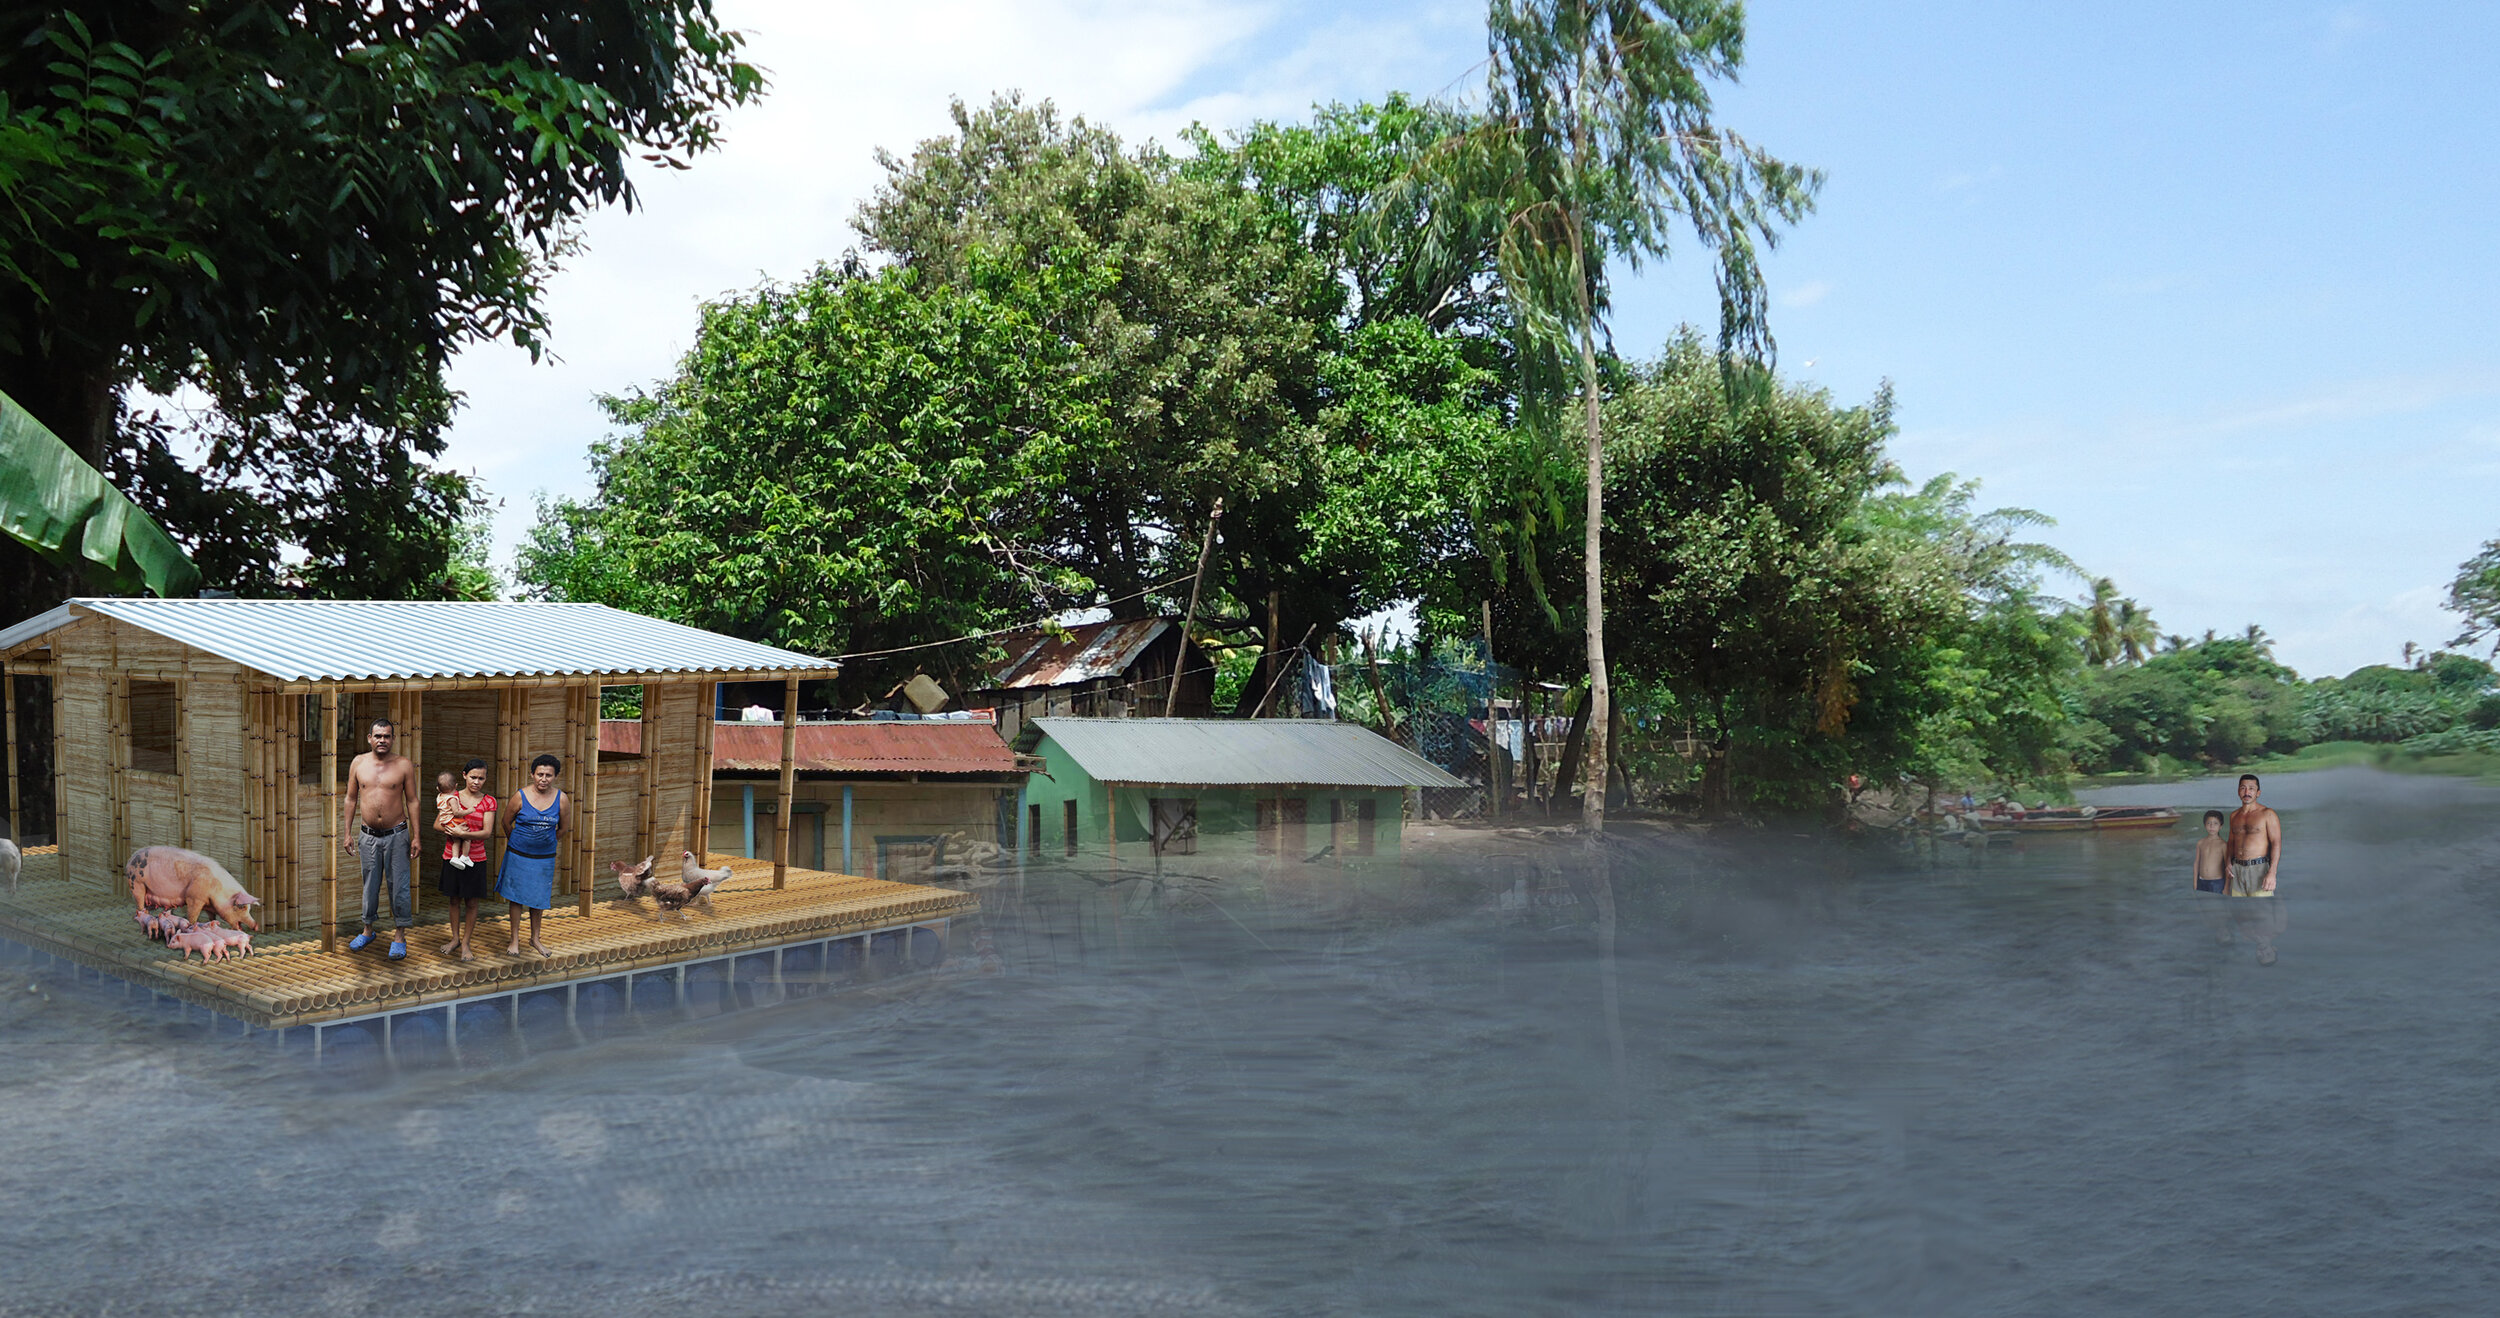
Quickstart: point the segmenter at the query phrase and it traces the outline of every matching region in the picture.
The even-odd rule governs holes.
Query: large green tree
[[[263,0],[148,0],[10,9],[0,26],[0,332],[0,388],[151,506],[221,584],[266,585],[282,539],[315,557],[314,585],[365,592],[422,589],[440,577],[467,494],[430,473],[453,401],[442,382],[449,355],[463,344],[503,338],[536,351],[545,335],[542,283],[588,208],[633,199],[628,169],[638,156],[677,166],[714,143],[723,110],[760,92],[761,80],[704,0],[601,0],[563,6],[523,0],[399,0],[375,4],[276,4]],[[44,607],[75,584],[10,547],[0,547],[0,617]],[[125,417],[123,398],[134,384],[164,396],[187,388],[208,402],[198,433],[176,436]],[[415,519],[414,555],[385,552],[373,541],[406,532]]]
[[[1038,493],[1056,561],[1093,579],[1115,613],[1147,615],[1186,592],[1149,589],[1190,572],[1216,500],[1225,503],[1209,562],[1206,607],[1216,626],[1266,635],[1260,666],[1245,685],[1250,704],[1276,684],[1272,664],[1304,637],[1332,635],[1341,620],[1416,592],[1420,575],[1465,552],[1467,516],[1499,418],[1499,365],[1472,351],[1462,325],[1484,314],[1483,289],[1427,284],[1405,250],[1368,229],[1368,199],[1449,117],[1406,103],[1325,111],[1312,131],[1263,125],[1223,141],[1199,132],[1193,157],[1124,144],[1108,129],[1006,96],[976,110],[957,104],[953,134],[921,143],[909,158],[883,157],[889,176],[855,221],[867,243],[937,285],[959,285],[978,256],[1031,271],[1078,260],[1112,272],[1087,301],[1063,308],[1054,322],[1083,362],[1080,396],[1105,421],[1105,441],[1059,490]]]
[[[1733,79],[1743,59],[1743,8],[1733,0],[1494,0],[1489,9],[1489,103],[1480,121],[1447,141],[1415,177],[1428,193],[1443,257],[1463,266],[1490,231],[1515,331],[1521,416],[1529,435],[1556,439],[1575,430],[1585,469],[1582,560],[1584,625],[1590,704],[1588,760],[1602,765],[1609,719],[1602,548],[1606,483],[1601,370],[1610,260],[1632,265],[1668,255],[1679,228],[1713,251],[1718,262],[1722,350],[1740,359],[1768,354],[1766,296],[1755,253],[1809,211],[1820,175],[1777,160],[1711,121],[1710,79]],[[1583,794],[1583,826],[1602,832],[1605,792]],[[1565,406],[1577,400],[1578,424],[1565,425]],[[1532,506],[1549,494],[1524,490]]]
[[[1113,428],[1088,398],[1087,362],[1058,329],[1070,307],[1086,305],[1110,272],[1074,262],[1037,270],[985,264],[975,255],[956,284],[939,283],[908,267],[870,273],[854,263],[711,305],[677,373],[653,389],[607,403],[623,433],[594,448],[595,495],[546,507],[519,559],[522,582],[543,597],[598,601],[811,653],[838,654],[928,645],[1015,622],[1088,598],[1095,582],[1059,562],[1050,515],[1072,483],[1101,464]],[[923,667],[960,689],[986,650],[973,641],[851,662],[840,676],[843,703],[881,692]]]

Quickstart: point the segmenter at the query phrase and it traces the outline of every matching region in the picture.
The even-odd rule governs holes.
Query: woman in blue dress
[[[521,954],[521,913],[526,908],[529,914],[529,946],[541,957],[552,956],[541,940],[542,915],[552,904],[559,838],[570,831],[569,804],[555,785],[563,765],[555,755],[542,754],[532,759],[528,784],[505,803],[499,823],[507,839],[504,861],[497,880],[497,893],[507,901],[511,933],[508,955]]]

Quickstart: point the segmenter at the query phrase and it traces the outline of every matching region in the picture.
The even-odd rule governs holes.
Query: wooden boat
[[[1997,812],[1974,811],[1967,817],[1972,824],[1991,831],[2031,833],[2160,828],[2174,825],[2181,816],[2176,808],[2152,806],[2126,807],[2090,807],[2086,806]]]

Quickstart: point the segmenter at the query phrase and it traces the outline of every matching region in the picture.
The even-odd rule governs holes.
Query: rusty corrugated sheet
[[[1000,639],[1012,658],[993,675],[994,689],[1043,688],[1117,676],[1127,670],[1144,650],[1172,626],[1170,620],[1158,618],[1083,624],[1066,628],[1065,640],[1037,631],[1013,633]]]
[[[987,774],[1019,771],[1019,759],[988,722],[904,721],[801,723],[798,732],[796,768],[802,771],[949,774]],[[781,763],[782,724],[719,722],[714,733],[715,770],[778,771]],[[634,720],[603,720],[599,737],[602,751],[640,753],[641,724]]]

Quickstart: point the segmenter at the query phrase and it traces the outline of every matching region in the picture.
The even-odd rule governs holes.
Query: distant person
[[[2227,818],[2221,810],[2206,810],[2203,820],[2205,835],[2195,846],[2193,862],[2193,882],[2197,892],[2218,895],[2226,894],[2229,882],[2228,865],[2228,844],[2224,834]]]
[[[2241,805],[2229,818],[2229,844],[2232,861],[2232,895],[2244,897],[2275,895],[2282,840],[2278,813],[2259,803],[2260,779],[2254,774],[2242,774],[2237,784]]]
[[[542,959],[552,955],[541,940],[541,917],[552,904],[556,863],[562,837],[569,832],[569,805],[555,784],[563,764],[553,754],[540,754],[531,761],[529,782],[504,804],[498,823],[508,841],[496,891],[507,901],[510,924],[509,956],[521,954],[521,915],[528,910],[529,945]]]
[[[349,951],[361,951],[376,940],[381,888],[388,885],[394,926],[387,954],[391,960],[404,959],[413,912],[410,874],[419,844],[410,816],[418,792],[417,769],[406,757],[394,754],[395,724],[385,717],[371,721],[368,734],[370,753],[357,755],[350,766],[343,803],[342,850],[358,857],[363,880],[362,930],[348,945]]]

